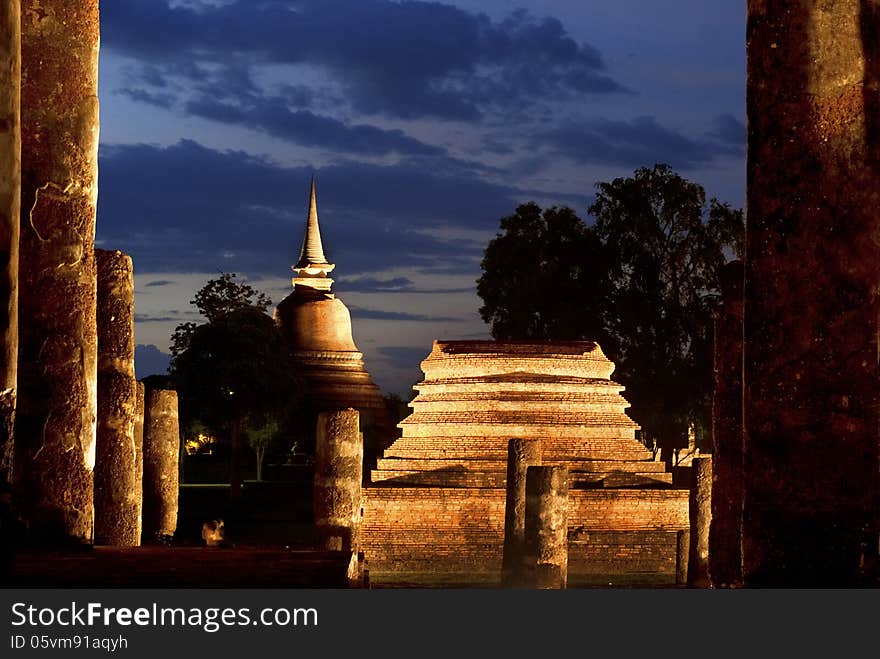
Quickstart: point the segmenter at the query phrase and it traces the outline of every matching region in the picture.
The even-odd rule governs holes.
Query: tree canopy
[[[569,208],[540,209],[534,202],[520,206],[513,215],[501,220],[501,230],[486,248],[477,290],[484,303],[479,313],[490,326],[497,339],[596,340],[617,365],[614,378],[626,386],[633,418],[642,425],[647,438],[669,448],[686,445],[688,425],[694,424],[700,432],[708,427],[712,378],[712,316],[719,302],[719,273],[726,260],[741,253],[743,242],[743,213],[713,199],[707,203],[704,188],[677,175],[666,164],[637,170],[634,176],[597,184],[597,196],[588,211],[595,221],[588,226]]]
[[[186,425],[198,421],[216,433],[229,438],[231,445],[231,481],[234,490],[239,485],[238,462],[241,434],[246,426],[263,427],[285,417],[298,394],[298,382],[288,349],[273,320],[265,312],[270,300],[248,286],[234,281],[235,275],[224,274],[218,279],[209,281],[197,294],[193,302],[209,321],[201,324],[187,323],[178,326],[172,339],[171,377],[178,390],[182,419]]]

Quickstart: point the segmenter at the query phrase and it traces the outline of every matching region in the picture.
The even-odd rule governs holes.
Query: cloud
[[[385,293],[390,292],[409,292],[413,290],[414,285],[411,279],[404,277],[397,277],[388,279],[384,279],[371,277],[359,277],[357,278],[347,278],[339,280],[335,283],[335,288],[340,291],[357,292],[368,292],[372,293],[377,292]]]
[[[171,355],[160,351],[157,346],[140,344],[135,346],[135,360],[136,378],[141,379],[150,375],[165,375],[171,360]]]
[[[475,120],[491,109],[519,109],[524,102],[536,102],[549,96],[568,97],[619,92],[624,88],[605,73],[604,61],[595,47],[575,41],[555,17],[539,18],[519,9],[500,21],[441,2],[374,0],[263,0],[239,0],[218,6],[170,6],[162,0],[127,0],[102,6],[102,43],[109,51],[162,66],[166,76],[187,76],[196,81],[211,67],[247,67],[260,64],[308,67],[343,91],[350,106],[355,112],[410,119],[428,117],[456,120]]]
[[[186,110],[188,114],[223,123],[239,125],[266,133],[304,146],[327,148],[343,153],[372,156],[380,156],[395,153],[407,155],[442,155],[445,149],[427,144],[407,135],[399,129],[388,130],[365,124],[349,125],[341,121],[305,110],[292,111],[283,99],[276,97],[251,96],[242,106],[204,97],[186,103]]]
[[[140,88],[124,88],[118,89],[115,93],[128,97],[132,100],[165,109],[169,109],[175,104],[176,98],[174,95],[165,93],[158,93]]]
[[[409,313],[405,312],[379,310],[366,308],[350,305],[349,307],[352,317],[356,318],[373,320],[394,321],[427,322],[460,322],[461,319],[445,316],[439,316]]]
[[[378,352],[390,363],[392,367],[402,369],[418,369],[419,364],[427,357],[431,350],[431,347],[388,346],[378,347]]]
[[[663,126],[653,117],[644,116],[629,120],[598,119],[569,124],[546,132],[536,139],[535,145],[548,144],[557,153],[580,163],[612,164],[630,167],[649,166],[655,163],[664,162],[675,168],[688,170],[703,166],[724,155],[742,155],[742,149],[720,142],[692,138]]]
[[[726,144],[738,146],[744,148],[746,140],[746,126],[731,114],[723,114],[717,116],[713,121],[713,128],[709,135],[714,138]]]
[[[168,280],[154,280],[156,281],[151,281],[143,285],[146,287],[162,287],[175,284],[175,282]]]
[[[98,213],[98,239],[132,255],[139,273],[237,271],[253,276],[283,276],[298,256],[306,213],[308,182],[315,167],[287,167],[238,151],[215,151],[190,140],[170,146],[136,145],[103,146],[100,153],[102,185]],[[480,174],[463,163],[444,157],[416,162],[405,160],[390,166],[343,161],[317,168],[319,210],[326,253],[338,264],[337,273],[349,276],[393,267],[440,268],[473,270],[482,253],[482,245],[443,234],[458,227],[486,232],[489,237],[501,219],[528,197],[522,190],[481,180]]]

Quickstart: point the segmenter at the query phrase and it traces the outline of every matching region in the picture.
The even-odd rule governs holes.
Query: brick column
[[[356,551],[359,543],[363,453],[363,440],[359,428],[359,412],[350,408],[343,410],[323,412],[318,415],[317,427],[314,493],[314,516],[320,544],[326,549]]]
[[[144,543],[167,541],[174,533],[177,527],[179,475],[179,446],[178,399],[176,391],[147,389],[145,393],[143,449],[143,488],[142,539]]]
[[[687,582],[689,587],[705,588],[709,586],[709,536],[712,513],[711,511],[713,471],[711,456],[702,456],[693,458],[692,469],[692,482],[689,503],[690,531],[689,555],[687,575]]]
[[[532,466],[527,469],[526,484],[525,532],[526,558],[530,575],[530,585],[539,589],[564,589],[567,584],[568,545],[567,538],[568,481],[569,477],[567,466]]]
[[[98,407],[95,482],[95,544],[136,547],[140,541],[140,497],[135,488],[137,451],[134,437],[137,397],[134,369],[134,293],[132,261],[130,257],[119,251],[96,250],[98,281]]]
[[[688,569],[690,550],[690,530],[680,530],[677,532],[676,545],[676,585],[687,585],[687,580]]]
[[[18,349],[18,290],[21,150],[20,113],[21,55],[20,0],[7,0],[0,3],[0,342],[0,438],[0,487],[7,488],[12,481],[14,412],[16,404]]]
[[[849,0],[819,3],[788,0],[749,0],[747,38],[748,179],[747,250],[745,282],[744,436],[745,466],[743,525],[744,582],[749,586],[851,585],[865,583],[864,567],[876,562],[878,534],[878,418],[880,378],[878,367],[878,313],[880,309],[880,154],[880,8],[875,1]]]
[[[505,524],[502,570],[502,584],[507,587],[525,586],[525,575],[523,571],[525,546],[526,475],[528,467],[542,465],[542,444],[540,439],[514,439],[509,440],[508,453],[506,491]]]
[[[714,321],[714,388],[712,405],[713,465],[712,508],[709,542],[709,573],[713,587],[738,587],[742,585],[742,556],[741,551],[742,533],[743,426],[742,421],[743,391],[742,387],[743,355],[743,262],[735,260],[723,267],[721,277],[722,307]]]
[[[134,473],[135,481],[134,489],[137,509],[137,544],[141,543],[143,527],[143,475],[144,469],[143,454],[145,403],[145,387],[142,382],[136,381],[136,410],[134,422],[134,443],[136,452]]]
[[[96,420],[96,281],[94,240],[97,197],[99,0],[22,0],[22,177],[19,278],[19,360],[14,483],[16,501],[35,536],[49,542],[91,543],[93,533],[93,498]]]

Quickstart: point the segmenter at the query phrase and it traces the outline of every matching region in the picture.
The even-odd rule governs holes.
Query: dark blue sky
[[[335,289],[352,310],[356,340],[380,387],[406,395],[433,340],[487,336],[474,291],[481,252],[501,219],[523,201],[569,205],[584,216],[596,182],[630,174],[634,168],[666,162],[722,200],[742,207],[744,196],[745,5],[717,0],[516,1],[396,2],[388,0],[127,0],[102,3],[102,134],[98,243],[131,252],[136,268],[137,342],[166,351],[175,324],[193,318],[189,300],[204,281],[222,271],[237,272],[278,302],[290,291],[290,265],[298,257],[310,176],[317,173],[319,210],[327,255],[337,264]],[[140,377],[163,363],[156,349],[138,351]]]

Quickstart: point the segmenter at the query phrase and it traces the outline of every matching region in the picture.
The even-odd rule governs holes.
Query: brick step
[[[448,459],[469,459],[506,460],[507,454],[506,447],[504,450],[470,449],[461,447],[425,449],[393,446],[383,452],[383,458],[397,458],[419,460]],[[544,461],[597,460],[650,461],[652,456],[651,451],[624,448],[593,448],[574,451],[544,450]]]
[[[506,461],[509,438],[518,436],[527,438],[536,436],[527,434],[511,435],[492,437],[463,437],[454,435],[441,437],[432,436],[419,437],[405,436],[395,441],[388,450],[438,450],[446,452],[467,451],[468,455],[462,452],[462,457],[471,457],[493,459],[491,455],[481,456],[480,451],[491,453],[500,453]],[[651,459],[651,453],[640,441],[630,437],[594,437],[590,438],[572,437],[541,437],[545,455],[558,454],[562,456],[584,459],[609,459],[590,456],[591,451],[627,451],[640,453],[638,460]],[[609,458],[616,459],[616,455]]]
[[[440,471],[444,470],[459,471],[497,471],[506,473],[507,465],[506,460],[457,459],[453,458],[429,460],[419,460],[388,458],[380,458],[377,463],[377,470],[425,470]],[[646,473],[662,473],[666,471],[664,463],[644,460],[633,461],[613,460],[589,460],[577,459],[573,460],[547,459],[543,464],[565,464],[574,470],[602,472],[619,471]]]
[[[564,436],[581,441],[593,439],[600,440],[635,440],[635,432],[639,427],[635,425],[622,425],[614,427],[607,425],[567,425],[563,427],[557,424],[512,424],[420,423],[418,424],[399,424],[404,438],[430,438],[435,437],[454,438],[458,441],[463,440],[470,441],[482,438],[491,438],[496,441],[515,437],[553,439]]]
[[[452,487],[504,488],[506,484],[506,474],[502,472],[471,472],[440,470],[427,471],[417,470],[372,470],[371,475],[371,483],[418,485]],[[672,485],[672,473],[652,472],[588,472],[572,470],[570,484],[574,487],[583,486],[622,487],[655,486],[661,484]]]
[[[423,424],[465,424],[469,425],[494,424],[573,426],[601,427],[608,426],[637,428],[638,424],[633,421],[621,410],[590,411],[581,409],[569,412],[548,412],[537,409],[533,411],[527,411],[514,408],[510,410],[481,410],[465,403],[458,409],[435,412],[429,411],[423,412],[417,409],[414,413],[401,422],[400,426]]]

